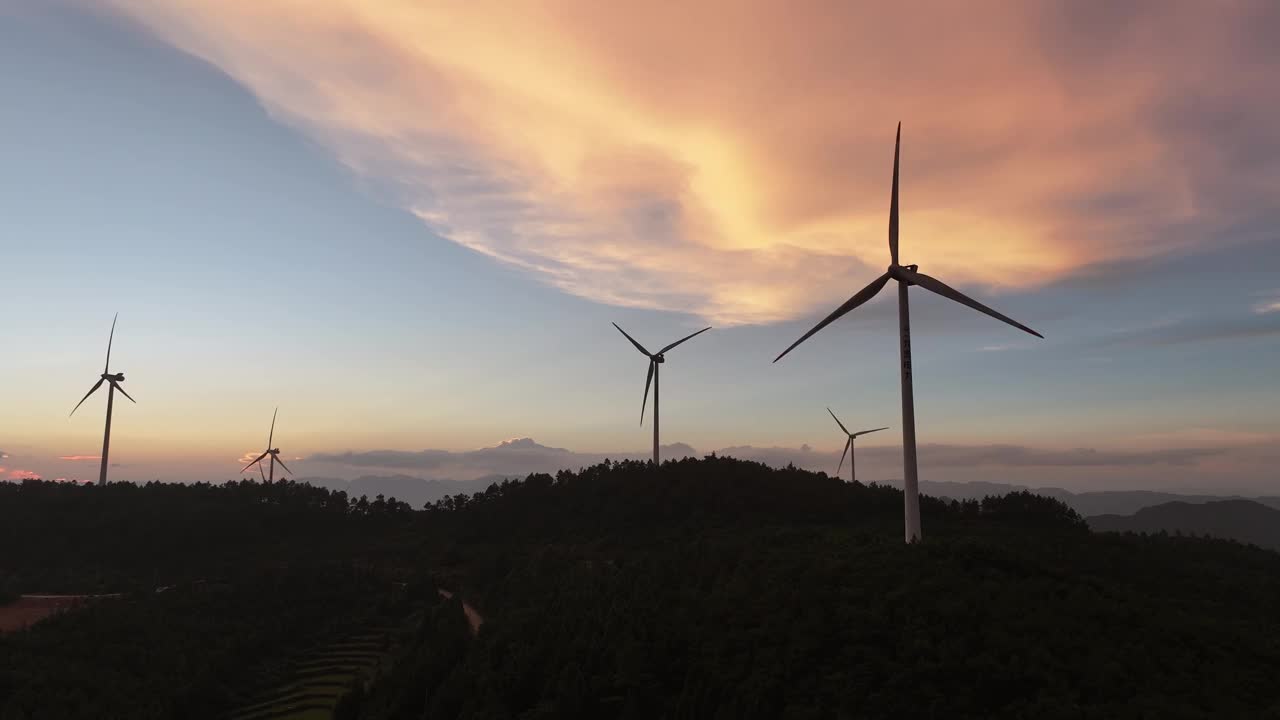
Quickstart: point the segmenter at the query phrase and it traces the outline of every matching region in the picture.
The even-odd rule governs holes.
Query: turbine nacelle
[[[132,402],[137,402],[118,384],[125,380],[124,373],[117,373],[113,374],[108,371],[110,360],[110,354],[114,336],[114,330],[118,314],[113,320],[111,331],[109,335],[108,345],[104,369],[98,380],[74,407],[69,416],[74,414],[79,407],[92,395],[106,383],[109,387],[109,392],[119,391],[123,396]],[[109,441],[111,405],[109,400],[107,416],[107,427],[104,433],[104,451],[102,457],[106,458]],[[100,474],[100,484],[105,484],[105,473],[106,463],[105,458],[102,462],[102,470]]]
[[[914,273],[918,272],[918,265],[914,264],[906,265],[901,265],[895,263],[888,265],[887,274],[893,279],[907,282],[907,284],[916,285],[915,281],[906,273]]]
[[[256,464],[264,482],[268,482],[269,478],[263,473],[261,461],[265,459],[269,459],[269,465],[271,472],[271,480],[274,476],[274,468],[277,463],[287,472],[293,474],[279,457],[281,449],[272,447],[274,436],[274,426],[278,412],[278,408],[273,412],[273,416],[268,439],[267,448],[258,456],[244,467],[241,472],[245,472]]]
[[[657,353],[652,353],[632,337],[615,322],[614,326],[638,351],[649,359],[648,368],[641,410],[640,422],[642,425],[650,387],[654,387],[655,402],[654,421],[655,434],[654,447],[654,462],[655,466],[659,464],[658,451],[658,439],[657,396],[656,377],[658,373],[658,365],[665,363],[665,353],[696,336],[711,329],[710,327],[703,328],[663,347]]]
[[[114,331],[118,317],[118,313],[114,316],[108,339],[108,345],[103,370],[98,379],[89,390],[73,408],[69,416],[73,415],[84,402],[105,384],[108,388],[108,400],[106,406],[106,418],[102,449],[100,457],[99,485],[105,485],[107,481],[107,470],[109,466],[109,456],[112,413],[114,393],[118,391],[122,396],[132,402],[137,402],[119,385],[126,379],[123,373],[109,373],[111,350],[114,337]]]
[[[902,390],[903,424],[905,537],[908,544],[920,540],[918,469],[917,463],[908,297],[907,287],[915,286],[989,316],[1039,338],[1044,338],[1040,333],[967,296],[938,279],[919,272],[917,265],[901,265],[899,259],[899,178],[901,127],[899,123],[895,139],[888,231],[890,262],[886,272],[870,282],[778,355],[775,363],[810,337],[849,312],[871,300],[893,280],[898,281],[899,349]],[[851,455],[855,437],[860,433],[849,433],[841,423],[841,429],[848,435],[845,451]]]

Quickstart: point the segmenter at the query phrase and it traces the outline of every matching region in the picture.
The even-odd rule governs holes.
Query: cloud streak
[[[1116,333],[1092,343],[1098,347],[1168,346],[1204,342],[1260,338],[1280,335],[1280,314],[1256,312],[1252,314],[1205,316],[1181,319],[1145,328]]]
[[[1258,314],[1264,314],[1280,312],[1280,291],[1274,291],[1265,299],[1254,305],[1254,312]]]
[[[1037,286],[1087,264],[1153,256],[1194,246],[1262,212],[1277,188],[1280,130],[1271,120],[1280,104],[1268,71],[1277,61],[1280,12],[1273,3],[1115,5],[1096,3],[933,3],[888,6],[817,1],[800,8],[770,3],[618,4],[571,0],[409,4],[390,0],[110,0],[110,4],[173,45],[207,60],[250,89],[276,118],[304,132],[441,235],[576,295],[611,304],[692,312],[721,325],[782,321],[827,306],[884,266],[892,126],[905,119],[903,250],[950,281],[1009,289]]]

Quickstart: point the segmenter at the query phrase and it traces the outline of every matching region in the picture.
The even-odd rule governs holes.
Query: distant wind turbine
[[[287,472],[291,474],[291,472],[283,462],[279,458],[280,449],[272,447],[274,427],[278,410],[278,406],[273,413],[273,417],[266,450],[242,469],[242,473],[246,471],[257,463],[260,474],[262,476],[261,460],[270,456],[268,475],[264,480],[266,483],[274,483],[274,468],[275,464],[279,464]]]
[[[934,278],[918,272],[918,265],[900,265],[898,249],[899,221],[899,159],[901,127],[899,122],[896,139],[889,224],[889,244],[891,263],[886,272],[857,293],[774,359],[775,363],[801,343],[828,325],[875,296],[891,279],[898,280],[898,290],[903,427],[905,539],[909,543],[921,540],[921,533],[912,376],[908,288],[916,285],[1009,324],[1035,336],[1043,338],[1039,333],[976,301]]]
[[[116,322],[118,318],[118,312],[114,317],[109,339],[104,369],[98,380],[69,414],[69,418],[82,405],[84,401],[101,387],[104,382],[109,383],[104,438],[100,462],[100,468],[99,485],[105,485],[107,481],[107,471],[109,464],[109,452],[114,391],[119,391],[132,402],[137,403],[120,385],[125,379],[124,373],[110,374],[109,369],[110,356]]]
[[[830,408],[828,407],[828,411],[841,429],[848,437],[837,471],[838,478],[846,453],[849,457],[851,468],[851,482],[856,482],[855,452],[854,439],[860,436],[889,428],[884,427],[851,433],[847,429]]]
[[[643,354],[650,359],[640,420],[642,426],[650,383],[653,387],[655,400],[653,413],[654,417],[653,462],[656,468],[660,464],[659,447],[659,399],[658,366],[665,362],[664,354],[679,345],[712,328],[707,327],[668,345],[656,353],[651,353],[615,323],[612,324]]]

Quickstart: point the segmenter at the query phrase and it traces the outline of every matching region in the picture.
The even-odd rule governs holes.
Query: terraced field
[[[388,656],[388,646],[393,629],[378,628],[332,643],[307,654],[272,674],[254,700],[229,715],[230,720],[332,720],[338,701],[359,683],[366,685],[372,681]]]

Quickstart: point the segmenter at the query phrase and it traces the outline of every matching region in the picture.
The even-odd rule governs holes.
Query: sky
[[[0,477],[96,478],[106,398],[100,393],[66,415],[97,378],[113,314],[119,313],[111,364],[138,403],[116,402],[111,453],[113,480],[227,480],[264,447],[273,409],[280,407],[274,442],[296,476],[352,478],[377,473],[460,480],[647,455],[652,420],[639,424],[646,361],[609,323],[653,348],[711,324],[715,328],[671,352],[662,371],[662,440],[674,454],[720,452],[834,472],[844,440],[825,410],[828,405],[852,428],[891,427],[860,440],[859,479],[890,482],[902,476],[896,304],[891,290],[815,336],[776,365],[769,361],[888,265],[886,233],[894,128],[902,122],[902,258],[1041,332],[1040,340],[916,288],[911,303],[921,477],[1091,489],[1150,488],[1280,494],[1280,83],[1280,6],[1269,2],[998,3],[705,2],[624,6],[576,0],[418,3],[388,0],[0,0],[0,374]]]

